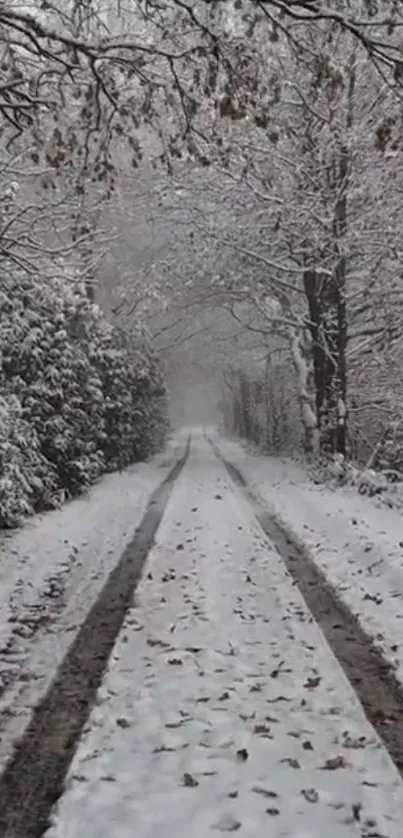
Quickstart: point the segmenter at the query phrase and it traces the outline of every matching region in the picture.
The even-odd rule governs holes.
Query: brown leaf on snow
[[[253,792],[262,796],[266,798],[274,799],[278,798],[278,794],[275,792],[264,788],[262,787],[256,786],[252,788]]]
[[[308,802],[313,803],[317,803],[319,799],[319,796],[317,791],[313,788],[309,789],[303,789],[302,788],[301,793]]]
[[[169,722],[165,723],[165,728],[170,729],[176,729],[182,726],[189,719],[183,719],[183,718],[173,722]]]
[[[224,691],[220,697],[217,699],[221,702],[230,699],[230,695],[228,691]]]
[[[127,719],[126,719],[122,717],[116,719],[116,724],[120,727],[124,729],[125,729],[131,726]]]
[[[249,756],[248,752],[246,748],[242,748],[242,749],[237,750],[237,755],[238,759],[242,761],[246,761],[247,760]]]
[[[304,741],[302,746],[304,750],[311,751],[315,750],[314,749],[312,744],[309,740],[305,740],[307,741]]]
[[[308,689],[313,689],[320,685],[321,679],[322,681],[321,676],[309,676],[304,686],[304,687]]]
[[[300,764],[298,760],[294,758],[285,758],[279,761],[282,763],[286,763],[291,767],[295,769],[300,769]]]
[[[165,746],[166,745],[161,745],[155,747],[152,752],[153,753],[155,754],[167,752],[174,752],[176,748]]]
[[[257,734],[266,736],[266,737],[270,735],[270,738],[273,738],[270,732],[270,728],[267,724],[263,723],[259,723],[254,726],[254,733]]]
[[[277,678],[280,674],[285,673],[290,673],[293,671],[289,668],[285,669],[284,666],[285,662],[283,659],[275,669],[274,668],[270,674],[271,679],[272,678]]]
[[[173,665],[183,665],[183,662],[181,658],[172,658],[167,660],[168,664]]]
[[[232,816],[223,816],[218,822],[214,824],[212,828],[218,830],[225,832],[232,832],[236,831],[241,827],[241,823]]]
[[[150,647],[154,647],[169,648],[171,644],[162,640],[158,639],[148,638],[147,643]]]
[[[182,779],[182,784],[186,787],[193,788],[198,786],[199,782],[194,778],[192,774],[185,772]]]
[[[332,758],[327,759],[325,763],[322,767],[325,770],[335,770],[347,767],[347,763],[343,755],[340,754]]]
[[[357,737],[359,738],[352,737],[347,733],[343,733],[343,747],[353,749],[362,749],[366,747],[367,741],[365,736]]]

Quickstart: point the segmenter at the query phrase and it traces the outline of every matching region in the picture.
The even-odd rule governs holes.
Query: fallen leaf
[[[215,824],[214,824],[212,828],[218,830],[225,832],[232,832],[236,831],[241,827],[241,823],[237,820],[231,816],[224,816]]]
[[[301,793],[308,802],[313,803],[317,803],[319,799],[319,796],[317,791],[313,788],[309,789],[303,789],[302,788]]]
[[[183,785],[186,787],[196,787],[200,784],[199,783],[193,776],[193,775],[187,772],[186,771],[183,775]]]
[[[245,761],[247,760],[249,756],[248,752],[246,748],[242,748],[237,751],[237,756],[241,761]]]
[[[305,740],[307,741],[304,741],[302,746],[304,750],[311,751],[315,750],[314,749],[311,742],[309,740]]]
[[[265,810],[267,814],[272,816],[276,816],[280,815],[280,811],[276,808],[269,808]]]
[[[292,699],[282,695],[280,695],[273,699],[267,699],[267,703],[269,703],[273,704],[279,702],[290,702],[293,700]]]
[[[357,738],[351,737],[348,733],[344,733],[343,738],[343,747],[354,749],[361,749],[366,747],[367,741],[365,735]]]
[[[166,746],[164,745],[160,745],[162,746],[157,746],[153,749],[152,753],[158,754],[159,753],[170,752],[174,752],[176,748]]]
[[[270,734],[270,728],[267,724],[263,723],[259,723],[254,726],[254,733],[256,734],[265,735]]]
[[[343,755],[338,755],[335,757],[327,759],[325,763],[322,767],[325,770],[335,770],[346,767],[347,763]]]
[[[184,545],[183,543],[179,543],[176,547],[176,550],[182,550],[184,549]]]
[[[352,809],[354,820],[359,822],[361,818],[362,803],[356,803],[352,805]]]
[[[277,793],[258,786],[256,786],[252,788],[253,792],[262,796],[266,798],[274,799],[278,798],[278,794]]]
[[[221,702],[230,699],[230,695],[228,691],[224,691],[220,697],[217,699]]]
[[[159,639],[147,638],[147,643],[150,647],[154,647],[158,646],[164,648],[169,648],[170,644],[169,643]]]
[[[130,727],[130,723],[125,718],[121,717],[116,720],[116,724],[120,727],[124,729]]]
[[[321,676],[314,676],[316,677],[309,676],[304,686],[305,688],[310,689],[316,688],[320,684],[321,680]]]
[[[183,662],[181,658],[172,658],[167,660],[168,664],[173,665],[183,665]]]
[[[295,769],[300,769],[300,764],[298,760],[294,758],[285,758],[279,761],[282,763],[286,763],[291,767]]]
[[[219,494],[217,494],[213,497],[218,500],[222,500],[222,496]]]
[[[284,660],[279,663],[279,665],[270,673],[270,677],[275,678],[276,678],[282,673],[290,673],[293,671],[289,668],[285,669],[284,668],[285,661]]]

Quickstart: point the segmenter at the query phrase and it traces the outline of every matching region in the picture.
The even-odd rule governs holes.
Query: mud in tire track
[[[116,638],[129,608],[146,559],[152,545],[175,482],[188,459],[190,448],[189,438],[183,455],[175,464],[165,479],[152,494],[146,511],[141,522],[88,614],[73,642],[59,666],[52,684],[33,712],[30,722],[22,736],[15,746],[14,751],[0,778],[0,838],[40,838],[48,827],[52,808],[62,793],[64,781],[82,732],[90,714]]]
[[[234,483],[240,487],[251,506],[262,529],[276,548],[300,591],[309,609],[323,632],[330,647],[343,669],[361,703],[367,717],[377,732],[398,770],[403,778],[403,687],[394,675],[393,669],[360,625],[357,619],[340,599],[322,572],[314,562],[308,550],[291,537],[250,488],[242,472],[222,455],[221,451],[210,438],[206,436],[216,455],[226,468]]]

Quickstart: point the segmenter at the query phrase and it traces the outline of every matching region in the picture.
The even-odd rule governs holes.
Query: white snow
[[[342,599],[359,620],[363,628],[374,640],[388,661],[394,665],[397,678],[403,683],[403,519],[401,511],[378,506],[375,499],[359,495],[354,487],[334,488],[314,484],[301,466],[275,457],[249,454],[236,442],[215,436],[215,441],[226,458],[237,465],[247,480],[250,487],[309,551],[316,564],[321,568]]]
[[[85,496],[66,505],[62,508],[28,520],[23,528],[0,537],[0,767],[9,755],[12,741],[21,733],[37,700],[46,690],[58,664],[73,640],[76,632],[142,518],[151,493],[164,478],[184,447],[185,437],[183,433],[172,440],[165,452],[148,463],[138,464],[122,472],[107,476]]]
[[[250,507],[202,437],[195,434],[190,459],[172,493],[137,594],[111,656],[108,670],[70,771],[66,791],[59,802],[47,838],[191,838],[205,838],[216,831],[239,831],[239,835],[278,838],[370,838],[400,838],[403,819],[403,787],[400,777],[365,716],[354,693],[277,554],[260,529]]]

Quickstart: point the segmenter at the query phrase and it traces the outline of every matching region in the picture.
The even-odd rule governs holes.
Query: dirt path
[[[354,692],[275,547],[259,525],[252,506],[201,434],[193,433],[191,455],[172,492],[132,608],[115,645],[96,705],[69,771],[65,791],[56,808],[46,838],[111,838],[144,838],[213,837],[216,832],[237,832],[240,838],[293,838],[304,835],[316,838],[329,834],[342,838],[400,838],[403,815],[403,783],[398,772],[365,715]]]
[[[396,838],[403,818],[403,786],[362,713],[355,696],[310,614],[315,618],[400,774],[403,770],[403,697],[390,669],[306,555],[286,538],[280,527],[248,490],[241,473],[201,436],[195,435],[190,459],[189,448],[153,496],[141,526],[90,611],[0,781],[0,838],[40,838],[48,827],[53,804],[60,798],[60,819],[50,831],[50,838],[77,838],[78,834],[109,838],[119,817],[119,836],[180,836],[194,820],[194,837],[204,838],[210,828],[250,835],[294,835],[297,821],[316,838],[320,838],[331,820],[339,836]],[[107,686],[100,722],[90,715],[101,683]],[[150,569],[141,582],[137,607],[132,608],[133,594],[148,554]],[[266,806],[253,814],[256,800],[267,797]],[[267,788],[267,777],[278,780],[279,789]],[[296,806],[283,805],[287,792]],[[265,817],[282,816],[265,827]],[[67,774],[68,790],[62,793]],[[174,739],[164,740],[167,730]]]
[[[185,453],[151,497],[146,513],[134,536],[92,607],[75,640],[61,664],[50,688],[35,710],[30,723],[0,779],[0,838],[38,838],[45,830],[51,808],[62,792],[63,782],[77,744],[92,707],[112,648],[126,614],[131,605],[135,589],[174,484],[189,455],[190,443],[189,439]]]

